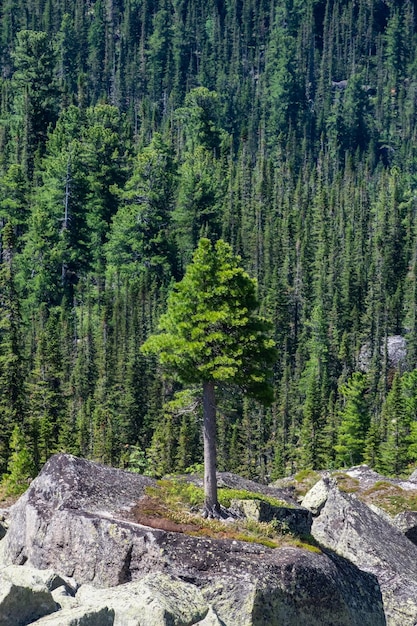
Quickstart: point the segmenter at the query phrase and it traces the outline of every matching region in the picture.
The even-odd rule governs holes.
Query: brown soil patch
[[[131,510],[131,515],[136,523],[148,526],[152,528],[159,529],[170,532],[188,533],[195,532],[199,532],[202,528],[202,524],[194,523],[183,523],[171,519],[172,513],[168,509],[164,507],[156,500],[148,496],[144,496]]]

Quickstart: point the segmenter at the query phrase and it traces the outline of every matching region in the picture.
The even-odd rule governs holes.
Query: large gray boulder
[[[402,531],[409,540],[417,546],[417,511],[403,511],[394,517],[394,522],[401,532]]]
[[[155,484],[154,480],[129,472],[125,472],[86,461],[69,455],[60,454],[52,457],[26,492],[10,510],[9,529],[4,540],[4,562],[21,565],[26,563],[40,569],[51,568],[82,583],[94,581],[109,586],[120,584],[131,579],[129,567],[134,541],[140,553],[142,547],[147,553],[148,529],[125,521],[132,507],[143,494],[146,487]]]
[[[37,626],[114,626],[116,622],[113,610],[106,607],[95,607],[81,606],[70,609],[65,609],[31,623]]]
[[[360,569],[373,574],[377,577],[381,588],[387,622],[391,626],[414,626],[417,622],[417,546],[413,545],[402,532],[373,511],[353,494],[341,492],[333,482],[329,480],[327,499],[318,516],[313,521],[312,534],[318,541],[357,565]]]
[[[323,477],[310,489],[304,497],[301,502],[302,506],[311,511],[314,516],[318,515],[323,507],[326,501],[328,496],[329,484],[329,477]]]
[[[203,620],[208,615],[209,607],[200,590],[195,586],[174,577],[159,573],[154,573],[146,576],[138,581],[122,585],[118,587],[104,590],[96,588],[90,585],[83,585],[79,590],[77,596],[78,601],[83,605],[107,607],[112,609],[115,614],[114,626],[191,626]]]
[[[258,572],[256,577],[250,574],[232,578],[225,575],[202,587],[202,593],[213,606],[222,624],[227,626],[307,626],[377,624],[385,625],[385,619],[377,582],[373,576],[366,582],[362,579],[363,573],[347,561],[331,553],[318,555],[308,551],[301,551],[295,548],[284,548],[273,552],[276,560],[274,569],[268,559],[262,559],[261,564],[263,575]]]
[[[1,626],[24,626],[31,623],[40,617],[57,611],[59,607],[53,598],[47,583],[43,579],[42,572],[38,577],[33,570],[12,567],[12,568],[3,569],[0,573],[0,622]]]
[[[375,576],[361,571],[354,565],[332,553],[290,547],[274,550],[261,545],[225,539],[211,539],[146,527],[134,522],[129,513],[152,480],[134,474],[100,466],[68,455],[57,455],[51,459],[10,512],[9,530],[4,540],[4,558],[10,563],[41,568],[51,568],[62,577],[73,577],[79,584],[91,583],[96,587],[105,588],[135,583],[148,574],[162,573],[191,584],[200,590],[205,600],[207,615],[198,615],[198,622],[209,625],[218,618],[224,626],[298,626],[305,624],[312,626],[377,626],[385,624],[381,594]],[[69,602],[62,610],[69,611],[76,609]]]

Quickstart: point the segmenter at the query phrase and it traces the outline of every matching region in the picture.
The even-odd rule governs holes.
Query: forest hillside
[[[181,279],[201,236],[228,241],[247,272],[256,279],[261,314],[272,321],[277,357],[274,367],[274,403],[266,409],[237,388],[219,387],[217,428],[218,468],[260,480],[273,479],[306,469],[343,467],[365,462],[385,474],[399,475],[417,460],[417,8],[410,0],[0,0],[0,253],[0,474],[7,475],[8,489],[14,489],[23,476],[34,475],[53,452],[60,451],[157,476],[201,466],[201,410],[195,388],[162,376],[155,358],[141,354],[140,347],[156,327],[173,284]],[[394,340],[401,345],[401,359],[391,360],[388,348]]]

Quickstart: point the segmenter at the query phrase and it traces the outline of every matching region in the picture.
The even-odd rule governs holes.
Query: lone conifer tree
[[[276,355],[273,341],[268,335],[270,324],[257,314],[256,282],[239,266],[240,258],[234,255],[230,246],[221,239],[213,245],[208,239],[201,239],[183,279],[177,284],[168,299],[167,311],[160,319],[158,333],[149,337],[142,347],[143,352],[158,354],[162,366],[186,384],[201,384],[203,400],[204,480],[205,496],[205,512],[208,516],[217,517],[219,513],[216,477],[216,404],[215,391],[217,383],[232,383],[241,387],[243,391],[265,403],[272,402],[271,367]]]

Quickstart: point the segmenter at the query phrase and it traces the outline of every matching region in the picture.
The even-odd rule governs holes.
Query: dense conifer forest
[[[417,461],[417,26],[417,6],[408,0],[0,0],[0,230],[0,473],[12,477],[35,474],[52,453],[62,451],[156,475],[198,468],[202,461],[201,410],[194,388],[162,376],[155,358],[141,354],[140,347],[156,326],[173,283],[181,279],[201,236],[226,240],[241,258],[242,267],[257,280],[261,314],[272,320],[278,356],[274,368],[275,403],[266,409],[234,387],[218,390],[218,468],[265,481],[304,469],[339,467],[364,462],[395,476]],[[400,334],[407,342],[407,355],[400,367],[392,367],[386,353],[389,338]]]

